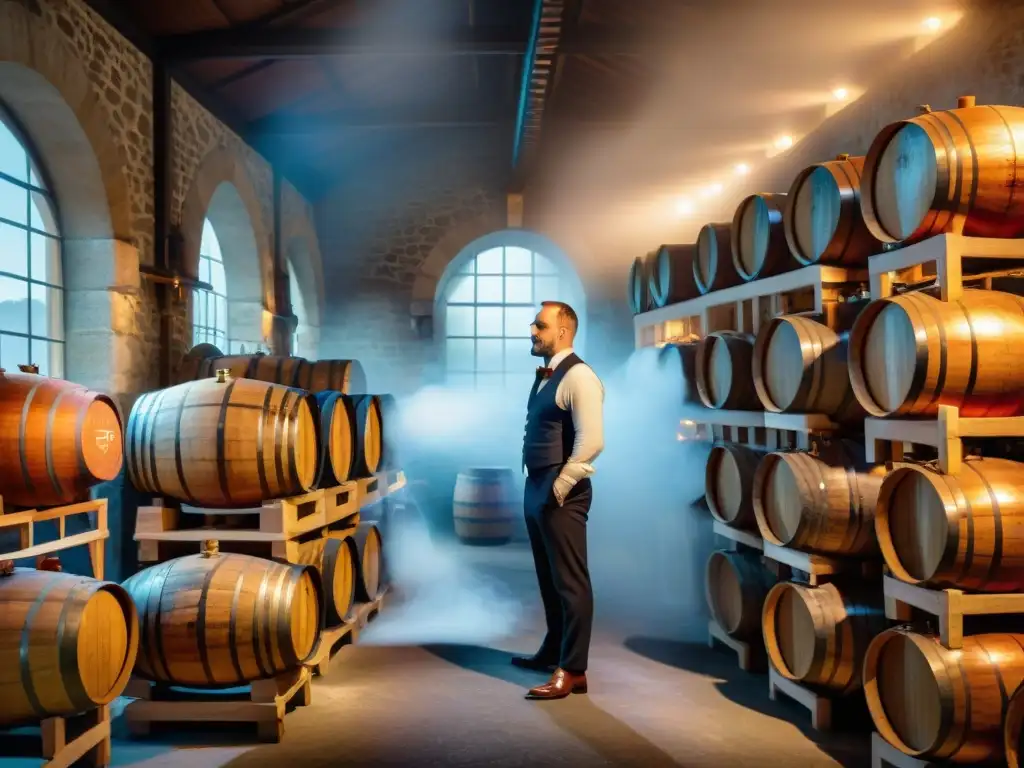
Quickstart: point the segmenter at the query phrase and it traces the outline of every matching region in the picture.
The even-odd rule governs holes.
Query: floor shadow
[[[818,732],[810,726],[810,714],[805,708],[783,696],[773,702],[768,696],[767,674],[745,672],[738,667],[735,655],[717,648],[713,649],[705,644],[642,636],[633,636],[624,640],[624,646],[637,655],[667,666],[718,679],[715,685],[724,697],[743,707],[777,719],[792,723],[810,740],[816,744],[827,754],[846,768],[861,768],[870,764],[870,719],[865,715],[846,716],[841,712],[834,714],[834,732]]]
[[[426,651],[456,666],[522,687],[526,689],[544,682],[548,676],[543,673],[519,669],[511,664],[511,658],[517,654],[493,648],[478,645],[446,644],[427,644],[420,646]]]

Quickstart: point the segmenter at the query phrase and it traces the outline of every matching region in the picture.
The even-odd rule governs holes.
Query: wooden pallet
[[[1007,267],[1024,267],[1024,239],[994,239],[971,237],[955,234],[942,234],[903,248],[870,257],[868,268],[872,299],[891,297],[896,283],[922,284],[932,279],[938,287],[943,301],[956,300],[962,296],[965,280],[977,271],[975,264],[977,260],[1000,261]]]
[[[739,640],[728,635],[715,620],[711,619],[708,624],[708,647],[714,649],[716,642],[723,645],[736,653],[739,666],[744,672],[763,672],[767,665],[767,657],[763,643],[752,643]]]
[[[928,419],[866,418],[864,424],[866,458],[869,463],[897,464],[903,461],[906,453],[911,451],[915,445],[937,448],[938,470],[944,474],[955,474],[960,471],[964,457],[963,438],[1024,437],[1024,417],[960,418],[958,407],[941,405],[937,417]]]
[[[0,530],[17,529],[20,540],[18,549],[0,553],[0,561],[11,560],[38,559],[77,546],[88,546],[94,578],[102,580],[104,575],[105,541],[109,537],[108,522],[108,501],[102,498],[86,502],[40,510],[29,510],[0,512]],[[58,538],[50,542],[36,544],[36,524],[56,520]],[[74,516],[86,516],[92,529],[81,533],[68,535],[67,530],[67,519]]]
[[[682,423],[691,422],[696,426],[697,439],[737,443],[764,450],[811,450],[814,436],[828,436],[840,428],[826,416],[818,414],[786,414],[757,411],[736,411],[699,408],[692,408],[687,411],[687,419]]]
[[[103,706],[77,716],[48,718],[37,725],[0,731],[0,758],[30,758],[43,761],[42,768],[68,768],[73,765],[80,764],[99,767],[108,766],[111,760],[111,719],[109,706]]]
[[[316,676],[325,676],[329,669],[330,663],[335,655],[340,649],[357,641],[359,635],[369,622],[376,618],[380,614],[386,593],[380,596],[374,601],[358,604],[353,611],[349,620],[340,626],[324,630],[319,650],[314,658],[307,662],[308,666]]]
[[[778,275],[747,282],[689,300],[635,315],[634,320],[635,343],[637,348],[659,345],[678,339],[695,336],[701,338],[717,330],[738,330],[756,334],[762,325],[775,316],[797,312],[808,312],[827,315],[830,309],[846,297],[867,288],[868,271],[821,265],[813,265]]]
[[[277,743],[283,738],[285,714],[289,705],[308,706],[311,702],[311,675],[308,667],[302,667],[274,678],[252,682],[250,686],[222,691],[207,691],[177,688],[136,678],[131,680],[123,695],[134,699],[123,712],[131,734],[135,736],[149,735],[153,723],[256,723],[259,741]]]
[[[887,574],[883,580],[886,614],[888,619],[905,622],[911,620],[911,608],[917,608],[939,618],[940,642],[948,649],[960,649],[963,642],[963,621],[965,616],[976,615],[993,615],[1024,614],[1024,593],[990,594],[966,593],[958,589],[943,589],[929,588],[903,582]]]
[[[807,574],[810,586],[818,586],[829,581],[834,576],[855,574],[866,579],[878,579],[882,573],[882,564],[876,560],[871,560],[846,557],[834,557],[826,555],[806,552],[776,545],[768,541],[763,541],[763,550],[765,559],[773,561],[794,570]]]
[[[871,740],[872,750],[872,768],[951,768],[954,764],[947,761],[934,761],[913,757],[902,752],[887,742],[879,733],[874,732]]]
[[[713,532],[731,542],[730,548],[734,551],[747,548],[761,552],[764,550],[764,542],[761,536],[755,531],[733,528],[718,520],[713,520]]]

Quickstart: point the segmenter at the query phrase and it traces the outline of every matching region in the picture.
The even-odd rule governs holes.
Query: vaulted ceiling
[[[471,135],[502,148],[506,172],[527,172],[545,156],[538,146],[577,145],[581,136],[619,136],[642,128],[663,134],[663,144],[646,142],[647,159],[639,164],[698,167],[712,158],[715,147],[764,141],[780,126],[800,131],[826,117],[828,94],[840,83],[859,86],[906,49],[925,15],[956,11],[955,0],[91,0],[90,4],[121,27],[137,28],[182,83],[313,196],[333,185],[355,156],[437,135]]]

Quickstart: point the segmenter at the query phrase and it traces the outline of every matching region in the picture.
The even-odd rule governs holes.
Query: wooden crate
[[[153,723],[254,723],[257,727],[257,737],[264,742],[280,742],[284,733],[284,719],[289,705],[308,706],[311,702],[311,675],[308,667],[301,667],[291,672],[269,679],[256,681],[247,687],[220,691],[207,691],[177,688],[136,678],[131,680],[123,695],[134,699],[123,711],[130,732],[135,736],[149,735]]]
[[[767,655],[762,642],[753,643],[739,640],[728,635],[715,620],[711,618],[708,625],[708,648],[714,648],[717,643],[725,646],[736,653],[739,666],[744,672],[763,672],[767,666]]]
[[[958,649],[962,647],[964,617],[971,615],[995,615],[1024,614],[1024,593],[994,594],[966,593],[958,589],[945,589],[929,588],[907,583],[886,574],[883,580],[883,586],[887,619],[905,622],[911,620],[911,608],[917,608],[939,618],[940,642],[948,649]]]
[[[994,239],[971,237],[955,234],[943,234],[896,250],[870,257],[868,267],[872,298],[877,299],[892,296],[896,282],[923,286],[929,281],[934,281],[943,300],[956,300],[962,295],[965,280],[978,272],[977,263],[982,260],[999,262],[1008,269],[1024,267],[1024,239]]]
[[[756,280],[707,294],[693,299],[634,315],[635,344],[637,348],[660,345],[674,340],[695,336],[702,338],[712,332],[722,330],[738,330],[756,334],[762,325],[775,316],[797,312],[809,312],[828,316],[835,305],[846,297],[867,289],[868,271],[821,265],[813,265],[778,275]]]
[[[89,712],[72,717],[56,717],[43,720],[37,725],[0,731],[0,758],[32,758],[43,761],[42,768],[66,768],[78,764],[101,767],[109,765],[111,760],[111,719],[109,706],[103,706]]]
[[[108,522],[108,503],[105,498],[41,510],[0,511],[0,530],[9,529],[17,530],[20,540],[18,549],[0,553],[0,562],[7,560],[37,559],[77,546],[87,546],[94,578],[102,580],[104,575],[105,541],[109,537]],[[36,543],[36,524],[56,520],[58,538],[52,542]],[[86,516],[92,529],[81,533],[68,535],[67,530],[67,519],[74,516]]]
[[[386,592],[373,601],[357,605],[348,621],[337,627],[326,629],[323,634],[319,650],[316,656],[306,663],[316,676],[325,676],[329,670],[330,663],[337,652],[347,645],[353,644],[358,641],[358,636],[368,623],[378,616],[384,604]]]

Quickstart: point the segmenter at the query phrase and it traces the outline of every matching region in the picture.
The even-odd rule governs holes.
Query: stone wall
[[[80,0],[35,0],[31,3],[0,0],[0,101],[25,135],[56,197],[64,248],[66,378],[115,395],[126,415],[138,395],[159,386],[160,320],[154,284],[140,275],[140,267],[155,264],[152,63]],[[244,319],[245,328],[232,328],[232,335],[262,340],[276,316],[290,315],[284,269],[274,273],[274,180],[271,165],[175,84],[172,89],[172,157],[171,226],[180,230],[184,243],[184,272],[195,275],[204,217],[228,229],[221,239],[227,263],[232,316]],[[282,242],[298,243],[288,254],[302,277],[298,282],[314,328],[322,315],[322,270],[311,205],[286,181],[282,186]],[[100,491],[111,500],[110,521],[112,532],[108,562],[117,577],[134,567],[134,501],[122,478]],[[191,342],[191,311],[188,296],[171,304],[171,359],[180,358]],[[284,335],[277,351],[289,352],[290,335]],[[305,352],[316,355],[315,340]]]

